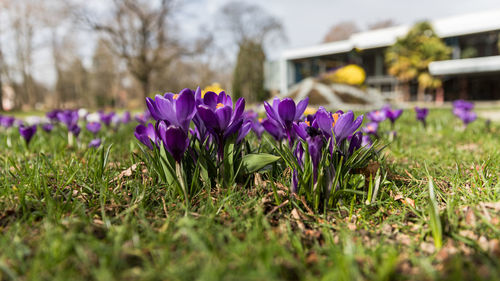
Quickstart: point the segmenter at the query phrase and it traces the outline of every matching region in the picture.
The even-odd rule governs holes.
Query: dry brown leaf
[[[413,199],[406,197],[404,197],[401,193],[397,193],[395,197],[394,196],[394,200],[399,201],[400,201],[404,204],[411,207],[415,208],[415,203]]]
[[[476,217],[474,213],[474,211],[471,207],[467,207],[466,210],[465,221],[467,224],[468,225],[474,227],[476,224]]]
[[[294,208],[291,213],[292,218],[296,220],[294,221],[298,224],[297,225],[301,231],[305,231],[305,226],[302,221],[302,219],[298,212],[296,208]]]
[[[306,263],[309,264],[313,264],[317,262],[318,261],[318,257],[316,253],[314,252],[310,252],[312,253],[309,253],[306,259]]]
[[[144,163],[142,162],[134,164],[132,166],[125,170],[120,173],[117,177],[113,178],[110,182],[111,183],[115,182],[123,178],[124,177],[128,177],[132,176],[133,172],[135,172],[137,169],[138,165],[142,165]]]
[[[426,253],[431,254],[435,252],[435,247],[433,243],[427,242],[422,242],[420,246],[421,250]]]

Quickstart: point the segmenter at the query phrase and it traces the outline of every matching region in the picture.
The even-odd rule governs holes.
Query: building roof
[[[479,73],[496,72],[500,72],[500,56],[490,56],[488,57],[484,57],[465,59],[460,59],[441,61],[431,62],[429,65],[429,70],[432,75],[449,75],[464,74]]]
[[[288,60],[328,55],[347,52],[355,48],[364,49],[369,49],[389,46],[395,43],[398,37],[404,36],[410,28],[410,25],[397,26],[370,31],[361,32],[353,34],[346,40],[327,43],[301,48],[287,50],[283,52],[282,58]],[[438,36],[442,38],[478,33],[496,30],[500,30],[500,9],[449,17],[430,21]]]

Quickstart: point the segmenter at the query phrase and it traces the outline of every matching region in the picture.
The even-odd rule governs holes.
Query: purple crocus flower
[[[246,111],[244,114],[244,119],[250,121],[251,125],[251,129],[255,134],[260,141],[262,134],[264,131],[265,130],[261,123],[262,122],[262,118],[258,118],[258,114],[256,112],[252,111]]]
[[[153,143],[157,145],[158,145],[159,141],[159,138],[157,133],[156,132],[154,125],[150,123],[146,125],[141,124],[136,127],[134,134],[137,139],[142,143],[152,150],[153,148],[152,142]]]
[[[457,100],[453,102],[453,107],[456,109],[461,109],[467,111],[469,111],[473,109],[474,108],[474,104],[470,102],[463,100]]]
[[[364,127],[362,129],[363,132],[369,134],[377,136],[379,123],[375,122],[370,122]]]
[[[372,141],[369,135],[363,135],[362,137],[361,146],[363,147],[370,148],[372,145]]]
[[[46,123],[42,125],[42,129],[46,132],[51,132],[53,129],[54,125],[50,123]]]
[[[162,141],[164,147],[172,156],[176,162],[181,163],[182,157],[186,151],[189,145],[189,141],[188,134],[181,128],[177,126],[173,125],[166,126],[165,121],[159,121],[158,126],[158,132],[159,136]]]
[[[101,144],[101,139],[97,138],[92,140],[89,143],[88,147],[91,148],[91,147],[96,148],[100,146]]]
[[[128,124],[131,120],[131,115],[129,111],[125,111],[122,116],[121,121],[124,124]]]
[[[316,183],[318,174],[318,166],[322,155],[323,139],[322,135],[318,135],[314,136],[311,136],[307,138],[307,140],[309,152],[313,166],[313,171],[314,183]]]
[[[378,123],[383,121],[387,118],[386,113],[384,110],[377,110],[368,113],[367,116],[371,121],[376,122]]]
[[[354,114],[351,110],[339,116],[338,117],[338,113],[332,114],[323,109],[322,111],[318,110],[316,117],[316,121],[318,125],[321,130],[326,136],[330,138],[335,136],[336,144],[339,145],[349,136],[353,134],[361,125],[363,121],[363,114],[354,119]]]
[[[101,127],[101,123],[97,122],[90,122],[86,124],[86,129],[95,135],[100,131]]]
[[[381,110],[383,111],[386,118],[390,120],[392,125],[394,125],[395,121],[400,117],[403,112],[402,108],[398,110],[398,109],[393,110],[389,105],[387,105]]]
[[[262,127],[277,141],[280,142],[286,137],[286,134],[283,128],[279,123],[271,119],[267,118],[261,122]]]
[[[145,112],[138,114],[137,113],[134,117],[137,122],[143,124],[147,123],[151,117],[151,115],[148,108]]]
[[[283,128],[288,140],[290,147],[294,145],[293,144],[295,137],[293,129],[293,123],[299,121],[303,114],[308,104],[308,97],[301,101],[296,105],[292,98],[284,98],[282,101],[278,98],[274,98],[272,106],[268,103],[264,101],[264,105],[268,118],[274,121]]]
[[[246,120],[241,127],[241,128],[238,132],[237,139],[236,137],[236,142],[237,144],[241,142],[246,136],[250,131],[252,128],[252,123],[250,120]]]
[[[51,111],[47,113],[46,112],[46,117],[51,121],[53,122],[58,121],[59,121],[58,114],[58,113],[62,111],[57,109]]]
[[[429,109],[427,108],[423,108],[415,107],[416,117],[417,120],[422,122],[425,128],[426,124],[426,119],[429,112]]]
[[[69,128],[69,131],[76,137],[78,137],[79,133],[80,135],[81,129],[78,125],[74,124],[76,125],[74,125]]]
[[[107,113],[103,112],[99,112],[100,119],[102,123],[103,123],[107,126],[109,126],[111,123],[115,115],[115,112],[111,112]]]
[[[359,131],[358,131],[348,138],[350,142],[349,144],[348,155],[349,156],[351,155],[357,150],[361,147],[363,139],[363,133]]]
[[[2,116],[0,119],[0,125],[4,127],[5,128],[11,128],[14,123],[16,119],[14,117],[8,116]]]
[[[240,130],[243,124],[243,116],[242,116],[245,106],[245,100],[242,98],[238,99],[233,110],[232,98],[223,91],[217,95],[213,92],[206,92],[203,98],[203,103],[197,106],[199,116],[204,126],[214,138],[218,147],[218,155],[219,161],[222,161],[225,142],[225,140]]]
[[[21,136],[25,139],[27,145],[29,143],[36,132],[37,131],[37,127],[36,125],[30,126],[26,126],[23,124],[22,123],[19,127],[19,132]]]
[[[154,100],[148,97],[146,101],[149,110],[153,118],[158,121],[162,120],[168,122],[166,123],[182,128],[187,133],[191,121],[196,113],[195,106],[195,97],[192,90],[187,88],[182,90],[179,94],[167,93],[162,96],[161,95],[157,95]]]
[[[299,186],[298,177],[298,173],[296,169],[293,170],[292,179],[292,185],[291,192],[297,194],[298,192]]]
[[[56,112],[57,118],[59,121],[67,126],[67,128],[70,128],[76,125],[78,121],[79,117],[78,112],[73,110],[67,110],[63,111]]]
[[[459,109],[457,109],[455,115],[457,115],[462,121],[465,127],[466,126],[477,119],[477,116],[475,112],[467,110]]]

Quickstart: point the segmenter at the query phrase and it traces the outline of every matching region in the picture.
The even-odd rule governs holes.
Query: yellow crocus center
[[[308,120],[304,121],[307,125],[308,126],[310,126],[310,121],[306,121]]]
[[[224,104],[220,103],[219,102],[216,106],[216,109],[218,109],[224,106]]]
[[[258,122],[261,123],[262,123],[263,119],[264,118],[258,118]]]
[[[367,125],[367,129],[371,131],[374,131],[374,127],[371,125]]]
[[[180,94],[174,94],[173,98],[174,100],[178,99],[179,95]]]
[[[337,121],[339,117],[339,114],[335,113],[336,114],[332,114],[333,122],[332,121],[332,126],[334,126]]]

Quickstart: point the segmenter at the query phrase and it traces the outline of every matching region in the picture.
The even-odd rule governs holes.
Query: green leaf
[[[431,230],[433,236],[436,249],[440,249],[442,246],[443,235],[442,234],[442,227],[439,213],[438,204],[435,195],[434,186],[432,177],[428,176],[429,180],[428,188],[429,190],[429,210],[430,217],[429,222]]]
[[[247,174],[251,174],[280,159],[281,157],[270,154],[264,153],[259,153],[257,154],[249,154],[245,155],[242,159],[243,173]]]

